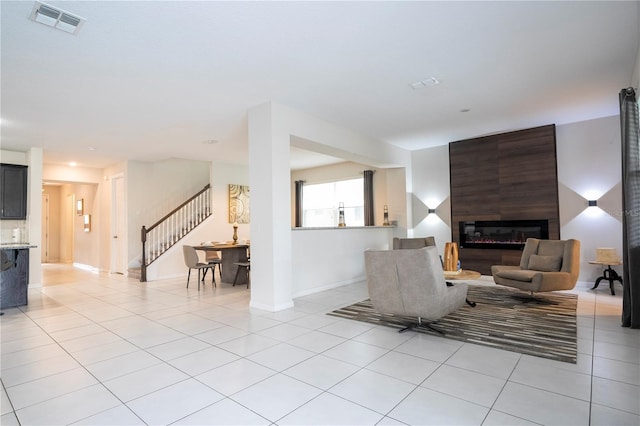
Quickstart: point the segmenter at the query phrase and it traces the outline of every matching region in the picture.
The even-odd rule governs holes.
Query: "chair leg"
[[[238,266],[234,279],[233,286],[235,286],[237,282],[239,273],[241,268],[242,267]]]
[[[240,271],[242,268],[245,271],[247,280],[247,288],[249,288],[250,282],[250,267],[246,266],[241,266],[239,265],[234,278],[233,286],[235,286],[237,282]]]
[[[446,334],[441,330],[438,329],[434,327],[430,324],[422,324],[419,326],[424,327],[425,327],[442,335]]]
[[[188,289],[190,277],[191,268],[190,267],[188,271],[188,276],[187,287]]]
[[[198,267],[198,291],[200,291],[200,271],[201,271]]]

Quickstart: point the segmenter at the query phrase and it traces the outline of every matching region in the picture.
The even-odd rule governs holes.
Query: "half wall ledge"
[[[339,226],[331,227],[292,227],[291,230],[293,231],[316,230],[338,230],[361,229],[381,229],[388,228],[390,229],[398,227],[395,225],[391,225],[385,226],[379,225],[381,226],[353,226],[337,227]]]

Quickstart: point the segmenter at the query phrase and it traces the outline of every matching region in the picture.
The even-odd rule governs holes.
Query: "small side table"
[[[475,280],[481,278],[481,273],[476,271],[470,270],[455,271],[457,272],[449,271],[444,271],[445,280]],[[476,302],[470,301],[469,302],[468,298],[464,300],[469,306],[474,307],[476,306]],[[447,286],[453,286],[453,283],[446,282]]]
[[[470,270],[463,270],[459,272],[454,272],[444,271],[445,279],[450,280],[475,280],[481,278],[481,273],[476,271]]]
[[[602,280],[608,280],[609,282],[611,294],[615,295],[614,285],[614,281],[619,281],[621,285],[623,283],[622,279],[618,273],[611,267],[614,266],[622,265],[622,262],[600,261],[589,261],[590,264],[595,264],[604,266],[608,267],[603,271],[603,276],[599,277],[596,281],[594,287],[592,287],[592,290],[596,290]]]

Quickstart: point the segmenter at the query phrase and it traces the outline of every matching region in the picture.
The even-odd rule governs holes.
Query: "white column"
[[[42,245],[42,189],[43,167],[43,149],[33,147],[28,152],[28,192],[29,196],[28,209],[28,228],[29,242],[39,247],[30,249],[29,256],[29,285],[37,287],[42,285],[41,275]]]
[[[272,311],[276,311],[293,307],[291,273],[292,252],[291,247],[291,206],[290,183],[290,137],[283,120],[278,118],[278,108],[271,103],[266,103],[250,110],[248,116],[249,158],[251,203],[251,307]]]

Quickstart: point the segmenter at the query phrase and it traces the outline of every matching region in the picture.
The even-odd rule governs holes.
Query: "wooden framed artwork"
[[[249,186],[229,184],[229,223],[247,224],[250,223],[250,195]]]

